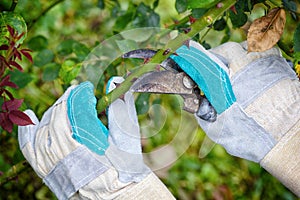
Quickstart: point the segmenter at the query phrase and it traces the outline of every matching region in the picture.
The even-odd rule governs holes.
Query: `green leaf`
[[[90,51],[84,44],[77,42],[75,43],[73,43],[72,50],[75,54],[76,55],[78,60],[81,61],[83,61],[87,56],[90,52]]]
[[[192,15],[193,17],[198,19],[199,18],[203,16],[207,11],[207,9],[203,8],[197,8],[192,10]]]
[[[159,0],[155,0],[153,3],[153,9],[154,11],[155,7],[156,9],[159,4]]]
[[[148,93],[140,93],[136,101],[135,102],[137,110],[137,114],[140,115],[147,113],[149,109],[149,102],[150,94]]]
[[[229,12],[229,16],[233,25],[233,27],[238,28],[242,26],[246,23],[248,18],[246,14],[240,9],[236,9],[237,13],[235,14],[231,9]]]
[[[283,0],[282,2],[284,7],[290,11],[295,12],[297,12],[297,5],[294,1],[290,0]]]
[[[125,14],[118,17],[113,27],[113,30],[116,32],[120,32],[126,28],[126,27],[131,21],[134,14],[133,12],[129,12],[125,13]]]
[[[9,35],[9,33],[7,29],[7,25],[9,25],[13,28],[14,28],[16,32],[17,32],[19,36],[22,33],[26,33],[17,41],[17,45],[20,44],[22,44],[24,40],[27,36],[27,26],[25,21],[22,16],[16,13],[12,12],[1,12],[0,15],[0,45],[3,44],[8,44],[6,38],[5,40],[5,36],[8,37]]]
[[[105,7],[105,5],[104,0],[98,0],[98,2],[97,6],[101,9],[103,10]]]
[[[34,57],[33,62],[34,60],[33,64],[38,67],[41,67],[47,64],[48,63],[50,63],[54,58],[54,54],[51,50],[47,49],[45,49],[41,51],[35,56]]]
[[[78,42],[72,39],[67,39],[69,40],[65,40],[60,43],[57,48],[57,51],[59,55],[64,56],[71,54],[73,51],[73,47],[74,43],[76,43]]]
[[[41,35],[37,35],[39,36],[34,37],[29,40],[27,44],[30,49],[34,51],[40,51],[47,48],[48,44],[48,39]]]
[[[72,59],[69,59],[65,60],[61,67],[59,71],[59,76],[65,84],[69,84],[71,81],[75,79],[80,71],[81,66],[77,64],[76,60]]]
[[[206,9],[210,8],[218,3],[221,0],[188,0],[187,3],[188,8],[192,9],[197,8],[206,8]]]
[[[228,26],[226,26],[225,30],[225,34],[221,41],[221,45],[222,44],[229,41],[231,34],[230,30]]]
[[[212,183],[214,183],[218,181],[219,177],[218,171],[216,169],[212,164],[208,163],[204,163],[202,166],[200,174],[203,179],[208,181]]]
[[[57,78],[59,73],[60,67],[61,66],[57,63],[50,63],[48,64],[44,67],[44,68],[42,77],[43,81],[52,81]]]
[[[156,13],[148,6],[147,6],[143,3],[141,3],[137,8],[135,17],[132,23],[134,27],[159,27],[160,25],[160,16]]]
[[[299,23],[294,33],[293,39],[294,41],[294,51],[296,52],[300,52],[300,25]]]
[[[19,88],[20,89],[26,87],[28,83],[29,83],[33,80],[33,76],[31,74],[23,72],[18,71],[20,70],[15,70],[10,72],[11,76],[11,81],[15,83]]]
[[[178,12],[178,13],[182,13],[186,11],[187,9],[187,0],[176,0],[175,5],[175,7]]]
[[[123,40],[116,40],[116,42],[120,50],[125,53],[133,50],[138,49],[138,43],[137,45],[136,41],[132,40],[128,40],[127,39]]]
[[[221,31],[225,29],[227,25],[227,24],[224,18],[220,18],[222,19],[217,20],[213,25],[214,30]]]

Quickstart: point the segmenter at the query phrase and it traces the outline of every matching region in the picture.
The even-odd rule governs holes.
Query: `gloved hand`
[[[259,53],[254,52],[248,53],[246,41],[240,44],[232,42],[226,43],[207,52],[199,43],[190,41],[189,47],[183,46],[176,51],[178,56],[174,55],[172,57],[180,66],[199,86],[218,113],[217,119],[214,123],[203,120],[196,116],[198,122],[202,128],[211,139],[217,143],[222,145],[230,154],[256,162],[260,163],[263,167],[276,177],[296,194],[300,197],[300,170],[299,166],[300,162],[300,103],[300,83],[296,75],[276,47],[267,51]]]
[[[129,92],[125,93],[124,100],[119,99],[113,102],[108,109],[109,130],[106,128],[97,117],[95,108],[96,100],[93,93],[93,85],[89,82],[85,82],[77,86],[73,86],[68,89],[61,98],[57,100],[55,104],[45,112],[40,122],[31,110],[26,111],[35,125],[19,127],[18,133],[19,143],[23,154],[37,174],[42,178],[45,183],[55,194],[60,199],[127,199],[130,197],[142,199],[143,195],[147,195],[151,194],[155,199],[173,199],[172,195],[160,181],[143,162],[141,149],[139,128],[134,103],[133,95]],[[123,81],[119,76],[110,81],[108,91],[115,89],[115,85]]]

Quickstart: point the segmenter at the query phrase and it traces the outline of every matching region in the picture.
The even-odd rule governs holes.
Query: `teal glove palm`
[[[93,87],[91,83],[85,82],[71,91],[69,96],[67,100],[68,111],[68,115],[73,133],[72,137],[79,143],[83,144],[91,150],[100,155],[104,154],[109,145],[108,140],[108,134],[109,134],[108,130],[98,118],[96,110],[95,111],[96,100],[93,93]]]
[[[215,56],[206,50],[200,45],[194,41],[190,41],[188,46],[184,45],[175,51],[177,55],[172,55],[171,57],[180,67],[184,71],[194,80],[201,89],[205,95],[208,100],[219,114],[223,112],[228,108],[236,101],[228,75],[228,69],[224,63],[222,62]]]

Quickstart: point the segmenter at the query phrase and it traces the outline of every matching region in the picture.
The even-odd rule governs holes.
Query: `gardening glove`
[[[212,105],[218,113],[216,122],[208,122],[196,116],[198,122],[202,128],[211,139],[225,148],[229,154],[250,160],[258,163],[276,177],[285,185],[298,196],[300,196],[300,117],[300,84],[297,76],[283,57],[278,48],[273,48],[264,52],[247,52],[247,42],[237,43],[232,42],[226,43],[209,51],[206,50],[199,44],[190,40],[189,46],[183,46],[176,51],[176,55],[172,55],[172,59],[179,64],[182,69],[196,82]]]
[[[124,100],[118,99],[111,104],[108,110],[109,129],[107,129],[97,117],[97,113],[95,108],[96,102],[93,92],[93,85],[89,82],[84,82],[77,86],[71,86],[44,114],[40,122],[31,110],[26,111],[34,123],[33,125],[19,127],[18,133],[19,143],[23,154],[37,174],[41,177],[46,185],[54,192],[58,199],[144,199],[151,195],[155,199],[173,199],[173,197],[167,189],[143,162],[140,141],[139,127],[135,109],[133,95],[128,91],[124,96]],[[108,85],[108,92],[117,86],[114,85],[124,81],[119,76],[110,81]]]

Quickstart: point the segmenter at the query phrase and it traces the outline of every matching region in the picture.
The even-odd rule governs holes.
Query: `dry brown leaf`
[[[277,43],[281,36],[283,32],[286,20],[286,17],[284,9],[278,8],[273,8],[267,15],[257,19],[252,23],[249,29],[247,37],[248,47],[248,52],[261,52],[267,50],[271,48]]]

